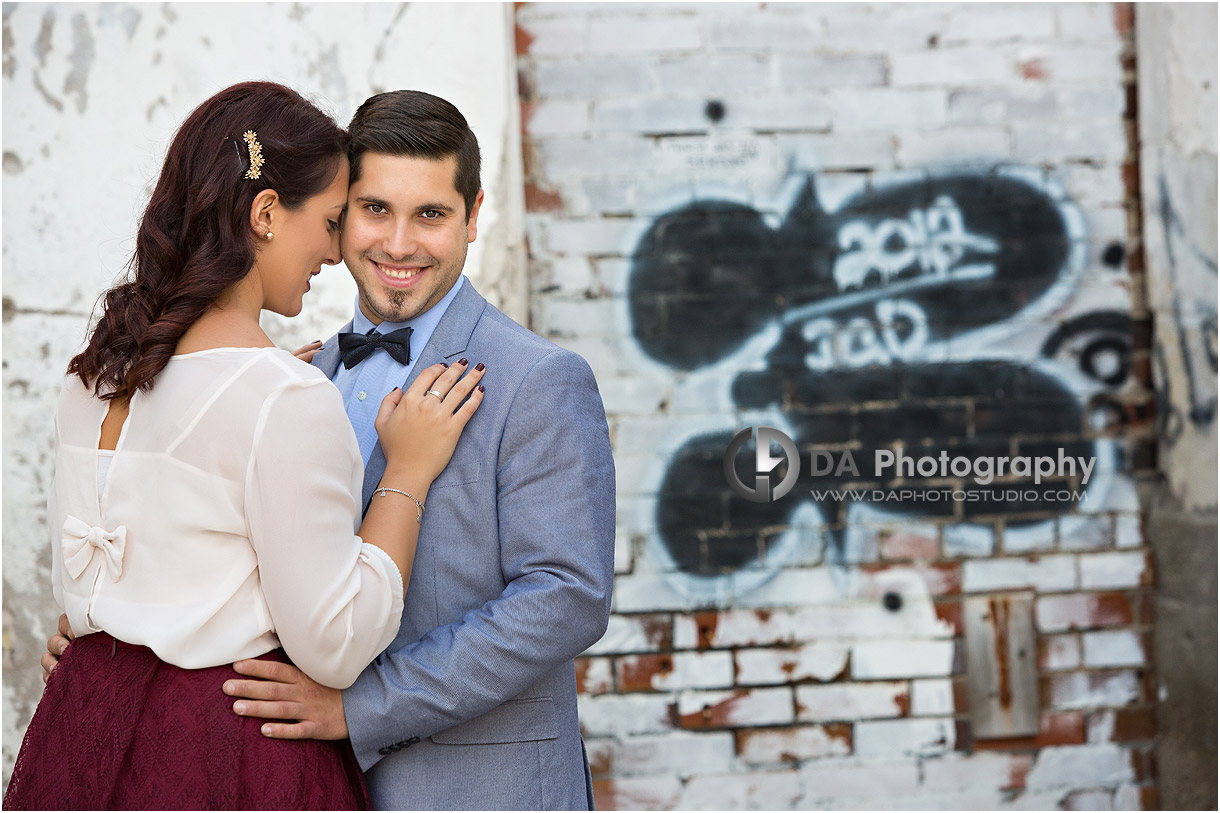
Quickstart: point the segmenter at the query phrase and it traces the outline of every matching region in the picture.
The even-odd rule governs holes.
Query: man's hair
[[[349,127],[350,137],[349,155],[351,184],[360,179],[362,155],[366,152],[438,160],[456,155],[457,162],[455,188],[464,198],[467,218],[470,214],[480,187],[480,155],[477,140],[464,117],[456,107],[444,99],[421,91],[399,90],[375,95],[366,100],[354,114]]]

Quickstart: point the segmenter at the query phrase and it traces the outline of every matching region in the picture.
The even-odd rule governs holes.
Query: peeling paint
[[[78,113],[84,113],[87,107],[88,99],[87,85],[89,74],[95,59],[95,49],[93,37],[85,15],[79,13],[73,17],[73,47],[68,59],[73,68],[64,81],[64,95],[76,94],[76,105]]]
[[[16,66],[16,58],[14,42],[7,7],[6,7],[3,22],[3,76],[9,80],[14,77]]]
[[[40,68],[46,68],[46,58],[52,49],[52,38],[55,19],[54,10],[47,10],[42,19],[38,36],[35,43],[35,53],[38,58]]]
[[[18,155],[14,152],[8,151],[4,151],[3,156],[3,170],[5,174],[13,175],[20,174],[24,169],[23,163]]]

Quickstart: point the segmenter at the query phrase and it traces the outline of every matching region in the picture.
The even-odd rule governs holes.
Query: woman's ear
[[[259,242],[274,239],[274,223],[275,217],[278,213],[278,195],[273,189],[264,189],[257,194],[251,204],[250,213],[250,226]]]

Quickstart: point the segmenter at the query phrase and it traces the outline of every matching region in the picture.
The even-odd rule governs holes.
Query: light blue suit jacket
[[[578,725],[573,658],[601,638],[607,624],[612,590],[615,513],[614,470],[604,409],[592,371],[583,359],[535,335],[486,302],[468,282],[450,305],[403,388],[423,369],[442,360],[452,364],[462,357],[487,364],[485,400],[463,432],[451,461],[429,491],[399,634],[343,695],[350,737],[377,809],[582,809],[592,806],[591,782]],[[369,459],[364,484],[365,508],[385,468],[380,444]],[[332,378],[340,362],[336,337],[329,339],[312,361]]]

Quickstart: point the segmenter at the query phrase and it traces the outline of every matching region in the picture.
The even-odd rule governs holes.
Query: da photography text
[[[937,455],[909,455],[900,450],[877,449],[873,455],[871,476],[879,478],[969,478],[979,485],[987,485],[999,478],[1011,477],[1032,478],[1035,484],[1041,484],[1043,479],[1054,480],[1079,477],[1081,486],[1087,485],[1095,467],[1096,458],[1070,456],[1061,447],[1054,456],[952,456],[944,449]],[[753,502],[771,502],[785,496],[795,485],[800,475],[801,461],[796,445],[786,433],[773,427],[760,426],[743,429],[734,435],[724,455],[723,466],[727,483],[734,493]],[[816,477],[862,477],[861,470],[851,449],[839,452],[812,450],[809,457],[809,474]],[[752,437],[755,441],[754,482],[748,485],[739,476],[735,462],[738,452]],[[778,484],[772,484],[771,473],[784,463],[788,464],[786,472]],[[772,456],[772,442],[780,448],[781,456]]]

